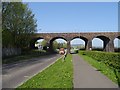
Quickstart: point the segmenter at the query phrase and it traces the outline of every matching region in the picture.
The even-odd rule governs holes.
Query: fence
[[[22,54],[21,53],[21,49],[19,48],[2,48],[2,58],[13,56]]]

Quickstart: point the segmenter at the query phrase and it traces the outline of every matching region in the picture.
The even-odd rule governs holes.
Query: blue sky
[[[118,31],[118,9],[117,2],[96,3],[95,2],[87,3],[80,2],[78,3],[68,3],[70,2],[65,3],[59,2],[61,3],[57,3],[49,2],[51,3],[37,2],[32,2],[28,3],[29,6],[35,15],[36,20],[37,18],[37,22],[38,28],[37,26],[38,32],[92,32],[109,31]]]
[[[35,15],[35,17],[37,21],[37,25],[38,33],[49,32],[86,32],[118,32],[118,3],[116,2],[75,2],[77,3],[69,2],[33,2],[29,2],[28,5],[29,7]],[[79,40],[74,40],[73,43],[79,43]],[[96,41],[96,45],[100,45],[101,42]],[[116,44],[117,46],[117,41]]]
[[[21,0],[24,2],[119,2],[119,0]],[[3,1],[4,1],[5,0],[3,0]]]

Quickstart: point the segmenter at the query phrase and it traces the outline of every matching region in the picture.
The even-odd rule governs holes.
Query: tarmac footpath
[[[74,88],[118,88],[118,85],[113,82],[106,77],[106,76],[102,74],[89,64],[85,61],[78,55],[77,54],[73,54],[73,62],[74,72],[74,76],[73,78]]]

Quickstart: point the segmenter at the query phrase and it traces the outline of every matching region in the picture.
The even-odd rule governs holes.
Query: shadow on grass
[[[99,69],[98,69],[95,71],[103,71]]]

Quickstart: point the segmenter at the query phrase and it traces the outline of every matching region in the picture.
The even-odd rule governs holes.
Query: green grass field
[[[72,59],[72,55],[68,54],[64,62],[63,63],[62,58],[57,61],[52,65],[46,69],[44,70],[40,73],[39,73],[35,76],[24,83],[20,86],[18,87],[19,89],[22,88],[67,88],[72,89],[73,87],[73,70]]]
[[[118,78],[120,73],[114,71],[114,69],[110,68],[103,63],[104,62],[99,62],[96,60],[86,55],[82,55],[80,51],[79,54],[84,60],[85,60],[89,63],[99,71],[105,75],[114,82],[119,85],[120,84],[119,79],[120,78]]]

